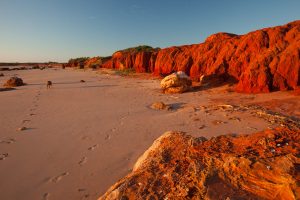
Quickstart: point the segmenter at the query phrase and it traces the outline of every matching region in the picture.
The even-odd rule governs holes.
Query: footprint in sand
[[[96,144],[88,148],[89,152],[90,151],[96,150],[94,149],[98,147],[98,144]]]
[[[4,160],[8,157],[8,153],[4,153],[0,154],[0,160]]]
[[[13,138],[6,138],[8,139],[0,140],[0,144],[10,144],[15,142],[17,141]]]
[[[69,175],[69,172],[65,172],[61,174],[51,179],[50,178],[51,182],[56,183],[60,181],[61,181],[61,179],[65,176]]]
[[[111,135],[107,134],[104,139],[107,140],[109,140],[111,137]]]
[[[49,193],[44,193],[42,199],[44,200],[48,200],[50,195]]]
[[[79,193],[83,195],[81,198],[82,199],[88,198],[90,196],[88,192],[87,193],[87,189],[83,188],[79,188],[78,191]]]
[[[24,119],[26,120],[22,120],[22,124],[26,123],[31,121],[32,120]]]
[[[87,157],[83,156],[85,157],[82,157],[80,161],[77,163],[82,166],[84,164],[87,162]]]

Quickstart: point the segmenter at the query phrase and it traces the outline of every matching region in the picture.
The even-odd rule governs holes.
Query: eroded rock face
[[[199,80],[202,75],[211,76],[222,77],[225,82],[233,79],[238,82],[236,89],[237,91],[250,93],[269,92],[275,90],[281,90],[294,89],[300,85],[300,56],[300,21],[296,21],[285,25],[253,31],[245,35],[237,35],[226,33],[219,33],[209,36],[204,43],[198,44],[167,48],[155,51],[134,53],[129,52],[112,56],[114,57],[102,66],[110,68],[135,68],[137,72],[152,72],[157,75],[161,75],[165,76],[177,71],[183,71],[187,74],[194,80]]]
[[[141,73],[142,72],[152,72],[154,67],[154,64],[156,59],[156,55],[157,49],[147,48],[149,49],[141,50],[136,50],[136,48],[132,48],[132,49],[115,52],[110,60],[102,65],[102,67],[107,68],[118,69],[122,70],[127,69],[134,69],[136,73],[137,72]]]
[[[182,93],[187,91],[191,89],[192,83],[191,79],[183,72],[181,71],[177,72],[176,72],[168,76],[167,76],[161,81],[160,86],[164,93]]]
[[[3,85],[6,87],[15,87],[24,85],[23,80],[21,78],[17,77],[12,77]]]
[[[217,81],[230,82],[237,82],[236,91],[240,92],[253,93],[268,92],[278,90],[296,89],[300,84],[300,19],[285,25],[257,30],[244,35],[238,35],[227,33],[219,33],[209,36],[203,43],[197,44],[172,47],[161,49],[156,49],[146,46],[141,46],[118,51],[110,57],[103,58],[103,57],[71,59],[66,66],[76,67],[93,66],[117,69],[133,69],[137,72],[149,72],[156,75],[165,76],[169,75],[174,72],[181,71],[185,72],[193,80],[199,81],[201,76],[217,78]]]
[[[237,199],[300,199],[300,160],[299,156],[300,150],[300,131],[283,128],[278,128],[274,130],[268,130],[251,135],[229,136],[221,136],[207,140],[204,138],[195,138],[179,132],[167,132],[155,141],[153,145],[140,157],[136,163],[132,172],[114,185],[99,199],[103,200],[122,199]]]

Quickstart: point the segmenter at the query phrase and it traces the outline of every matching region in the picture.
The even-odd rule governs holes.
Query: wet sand
[[[183,131],[195,136],[211,137],[224,134],[247,134],[274,127],[280,126],[256,115],[252,110],[245,111],[241,110],[228,111],[219,105],[227,104],[242,105],[259,105],[299,117],[299,97],[295,96],[290,92],[277,92],[269,94],[238,94],[227,90],[227,86],[182,94],[162,94],[159,89],[159,80],[136,78],[131,78],[99,73],[92,71],[84,71],[54,69],[31,70],[3,72],[5,77],[0,77],[0,85],[13,74],[17,74],[28,85],[19,87],[15,90],[0,91],[0,100],[0,199],[96,199],[104,193],[110,186],[129,172],[137,159],[160,135],[169,130]],[[171,106],[171,110],[154,110],[150,108],[151,104],[157,101],[161,101]],[[54,83],[52,89],[46,89],[46,80],[50,80]],[[21,127],[27,127],[22,131],[16,131]],[[79,80],[85,80],[84,84]]]

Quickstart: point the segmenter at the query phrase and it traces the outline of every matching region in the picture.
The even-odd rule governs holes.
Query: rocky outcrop
[[[300,150],[300,131],[283,128],[278,128],[274,130],[268,130],[251,135],[229,136],[220,136],[207,140],[203,137],[195,138],[179,132],[167,132],[155,141],[153,145],[138,159],[131,173],[111,187],[99,200],[126,199],[300,199],[300,160],[299,156]]]
[[[130,68],[134,69],[135,71],[140,73],[143,72],[153,72],[157,51],[160,49],[155,49],[149,46],[137,46],[139,47],[135,47],[115,52],[110,60],[102,65],[102,67],[106,68],[110,68],[122,70]]]
[[[24,84],[23,80],[21,78],[17,77],[10,77],[12,78],[8,79],[4,85],[6,87],[12,87],[23,86]]]
[[[213,77],[213,80],[219,82],[232,82],[237,83],[236,88],[237,92],[255,93],[294,89],[300,85],[300,20],[289,23],[285,25],[257,30],[244,35],[238,35],[227,33],[219,33],[211,35],[201,44],[188,45],[158,49],[154,49],[148,46],[140,46],[119,51],[113,54],[111,57],[96,65],[104,68],[121,69],[133,69],[137,72],[150,72],[156,75],[165,76],[177,71],[183,71],[195,81],[199,81],[200,77]],[[75,59],[69,62],[69,66],[85,65]]]
[[[111,59],[111,56],[107,57],[102,57],[96,56],[98,57],[93,57],[91,58],[87,57],[83,57],[72,59],[69,60],[68,63],[64,64],[63,67],[63,68],[67,67],[80,68],[80,69],[87,68],[95,69],[100,67],[104,62],[106,62]]]
[[[170,75],[165,77],[161,82],[160,85],[164,93],[182,93],[187,91],[191,89],[192,83],[191,79],[183,72],[181,70]]]
[[[268,92],[274,90],[281,90],[294,89],[300,84],[300,80],[299,76],[300,72],[300,21],[296,21],[286,25],[254,31],[247,34],[238,36],[233,34],[223,33],[215,34],[207,38],[205,42],[201,44],[195,45],[167,48],[159,51],[155,65],[154,74],[166,74],[181,70],[189,74],[192,79],[197,80],[203,75],[208,76],[212,75],[217,76],[226,81],[231,79],[238,82],[236,90],[240,92],[256,93],[261,92]]]

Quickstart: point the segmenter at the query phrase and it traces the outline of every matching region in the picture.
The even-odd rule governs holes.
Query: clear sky
[[[199,43],[203,42],[208,35],[218,32],[229,32],[239,34],[243,34],[253,30],[265,27],[280,25],[300,19],[300,0],[0,0],[0,62],[51,61],[67,61],[70,57],[93,56],[101,55],[105,56],[110,55],[117,50],[143,44],[155,47],[165,47],[177,45]]]

